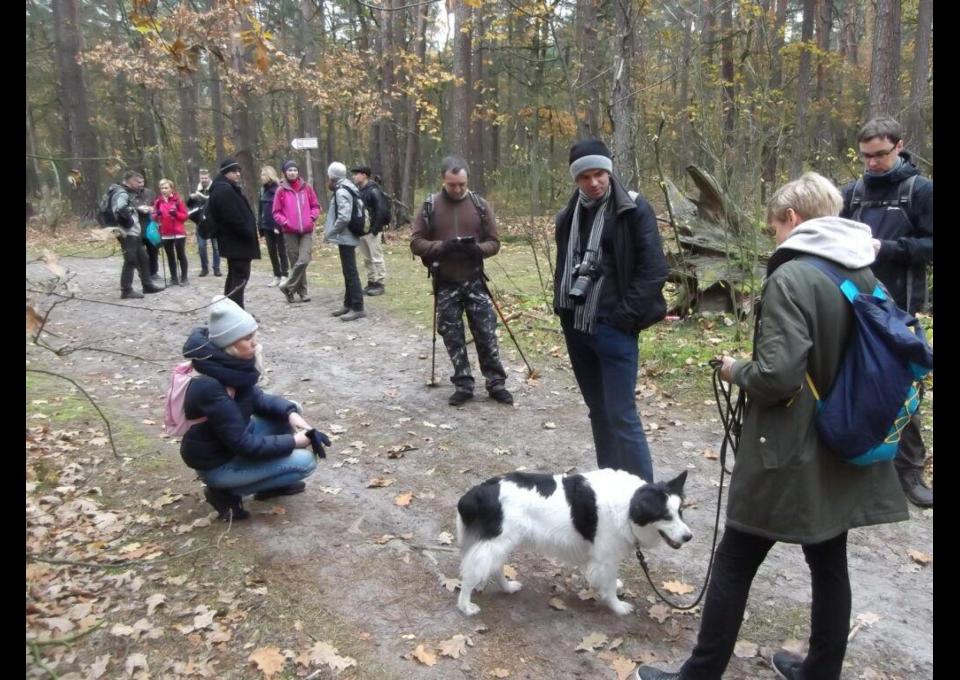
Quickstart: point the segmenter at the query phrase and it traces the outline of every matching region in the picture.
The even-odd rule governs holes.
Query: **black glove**
[[[331,446],[332,444],[331,440],[325,434],[314,428],[307,431],[306,434],[308,437],[314,453],[320,458],[326,458],[326,455],[324,445]]]
[[[455,238],[444,240],[441,247],[441,255],[447,255],[458,251],[462,249],[463,245],[459,239]]]

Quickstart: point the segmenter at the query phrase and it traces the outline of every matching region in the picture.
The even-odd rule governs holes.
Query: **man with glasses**
[[[260,250],[255,215],[240,187],[241,166],[234,158],[227,158],[220,164],[219,173],[211,185],[206,219],[211,223],[209,230],[211,237],[218,239],[221,256],[227,260],[227,272],[224,294],[242,308],[244,307],[244,291],[250,275],[251,259],[260,259]]]
[[[864,169],[863,175],[843,188],[844,204],[840,216],[868,224],[872,231],[876,259],[871,268],[900,307],[912,313],[927,309],[927,264],[933,264],[933,182],[921,176],[909,153],[904,150],[901,127],[897,121],[888,116],[877,116],[864,125],[857,138]],[[925,450],[921,436],[919,414],[915,414],[902,433],[900,447],[895,462],[904,492],[910,501],[920,507],[933,507],[933,494],[923,481],[922,474]]]

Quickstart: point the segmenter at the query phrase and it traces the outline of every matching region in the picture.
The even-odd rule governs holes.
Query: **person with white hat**
[[[354,183],[346,178],[347,168],[342,162],[332,162],[327,169],[328,187],[333,193],[330,199],[324,234],[325,241],[337,244],[341,263],[345,286],[345,292],[341,308],[333,312],[332,316],[340,317],[341,321],[350,321],[365,317],[363,293],[356,261],[356,249],[360,242],[359,238],[350,230],[349,226],[355,201],[362,203],[359,191]]]
[[[299,493],[305,489],[304,479],[313,473],[316,467],[314,452],[324,457],[322,444],[331,444],[325,435],[312,428],[302,415],[297,404],[284,398],[264,393],[257,384],[261,371],[256,319],[230,299],[217,295],[211,308],[208,327],[194,328],[184,346],[183,356],[192,361],[193,368],[199,375],[191,379],[183,400],[184,417],[195,421],[181,441],[181,457],[205,483],[204,496],[217,511],[221,520],[241,520],[250,517],[242,503],[242,496],[253,494],[256,500]]]

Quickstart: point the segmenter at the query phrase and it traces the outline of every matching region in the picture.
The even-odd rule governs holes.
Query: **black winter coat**
[[[611,252],[616,272],[615,280],[619,302],[606,322],[626,333],[636,334],[663,319],[666,314],[666,303],[662,290],[668,274],[668,267],[653,208],[642,196],[633,201],[622,187],[618,179],[611,175],[612,195],[608,203],[604,221],[604,230],[613,230],[612,236],[614,247]],[[558,299],[575,204],[579,197],[579,190],[575,190],[565,209],[555,219],[557,252],[554,288],[554,312],[561,316],[569,312],[558,307]]]
[[[207,421],[193,425],[182,438],[180,451],[183,460],[191,469],[208,470],[221,466],[238,456],[253,459],[266,459],[283,457],[291,454],[295,447],[294,435],[253,435],[248,430],[252,414],[273,419],[287,420],[290,413],[297,410],[294,403],[282,398],[264,393],[256,384],[259,375],[252,360],[242,360],[229,355],[209,342],[207,328],[195,328],[184,345],[183,356],[192,360],[194,369],[204,375],[191,380],[184,398],[184,412],[188,419],[206,417]],[[233,399],[226,391],[227,385],[236,389]]]
[[[909,210],[879,206],[862,208],[857,215],[851,204],[856,180],[843,188],[843,206],[840,216],[868,224],[875,238],[883,243],[872,269],[891,294],[898,306],[912,313],[925,310],[927,298],[926,264],[933,264],[933,181],[917,175],[911,194]],[[901,183],[920,173],[907,152],[901,152],[904,163],[895,171],[884,177],[874,177],[864,174],[862,201],[897,201]]]
[[[389,213],[387,200],[379,186],[370,179],[364,187],[359,190],[367,211],[370,216],[370,234],[380,234],[388,222],[388,217]]]
[[[279,185],[275,183],[271,183],[262,187],[259,198],[258,221],[259,230],[261,234],[274,231],[279,228],[273,216],[273,202]]]
[[[218,175],[211,184],[207,212],[210,236],[218,239],[220,255],[227,259],[260,259],[260,249],[255,216],[240,187],[227,180],[223,175]]]

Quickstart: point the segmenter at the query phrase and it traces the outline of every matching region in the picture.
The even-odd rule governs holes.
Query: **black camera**
[[[573,273],[574,281],[567,296],[576,304],[582,304],[584,303],[594,281],[600,277],[602,271],[598,261],[596,252],[592,250],[586,250],[580,263],[574,267]]]

